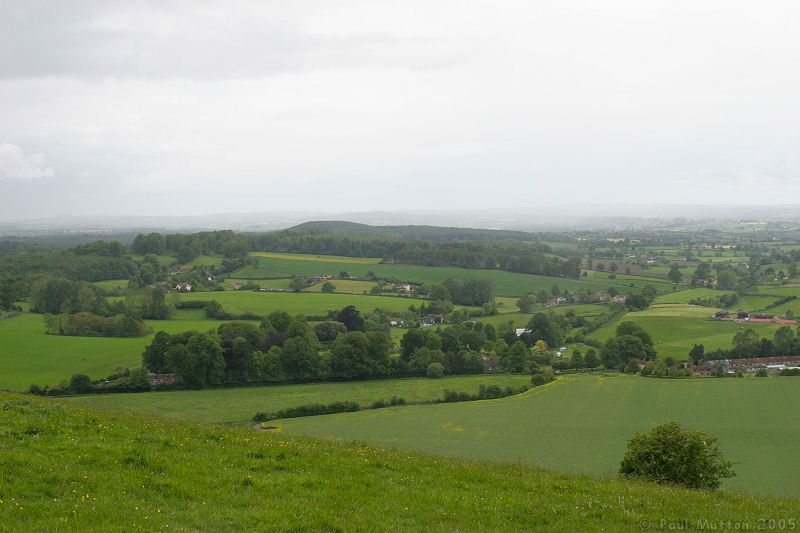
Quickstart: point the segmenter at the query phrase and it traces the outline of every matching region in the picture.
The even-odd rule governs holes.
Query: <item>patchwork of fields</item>
[[[622,292],[638,292],[647,285],[651,285],[660,291],[672,290],[672,285],[662,280],[637,276],[618,275],[616,280],[608,279],[608,274],[591,272],[589,277],[577,280],[515,273],[491,270],[479,270],[449,267],[433,267],[397,264],[384,264],[365,262],[364,258],[337,258],[265,253],[253,254],[258,260],[258,267],[249,266],[232,274],[231,278],[256,280],[286,277],[294,275],[313,276],[326,274],[337,275],[343,270],[352,276],[364,276],[370,271],[381,277],[431,284],[437,284],[450,277],[469,278],[488,278],[494,282],[498,295],[516,297],[528,292],[534,292],[542,288],[549,291],[555,283],[561,290],[568,289],[572,291],[583,289],[594,291],[605,291],[610,286],[615,286]]]
[[[581,375],[566,377],[518,396],[499,400],[390,408],[372,411],[283,420],[276,422],[282,432],[332,438],[348,442],[354,439],[382,447],[403,448],[450,456],[497,461],[519,461],[552,469],[614,476],[624,452],[626,441],[636,433],[648,430],[654,424],[677,421],[691,428],[700,428],[719,437],[723,451],[736,465],[737,477],[725,481],[723,488],[759,494],[800,496],[800,463],[796,462],[797,444],[800,439],[800,412],[795,407],[800,401],[800,382],[793,378],[701,379],[669,380],[618,375],[611,377]]]

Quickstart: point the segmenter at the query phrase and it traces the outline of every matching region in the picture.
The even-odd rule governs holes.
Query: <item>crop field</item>
[[[703,344],[707,352],[721,347],[727,349],[731,347],[734,334],[745,327],[751,327],[761,336],[772,336],[778,326],[774,324],[754,324],[749,326],[731,321],[718,321],[710,319],[715,309],[690,305],[668,304],[658,304],[644,311],[628,313],[616,321],[592,333],[590,337],[603,341],[614,335],[617,325],[623,321],[631,321],[642,327],[653,337],[659,358],[670,356],[681,360],[686,358],[693,344]]]
[[[356,294],[361,294],[368,293],[372,288],[376,286],[376,283],[371,281],[347,280],[332,280],[330,281],[335,287],[335,293]],[[323,283],[317,283],[303,290],[303,292],[321,292]]]
[[[639,275],[629,275],[617,273],[615,279],[609,279],[610,273],[606,272],[591,271],[587,271],[587,277],[581,277],[582,280],[597,281],[608,283],[607,287],[613,285],[618,288],[618,290],[627,292],[624,288],[642,288],[649,285],[656,289],[659,292],[669,292],[673,290],[673,283],[666,279]]]
[[[395,396],[412,403],[442,399],[445,390],[460,392],[476,393],[480,385],[494,385],[517,388],[530,383],[530,375],[495,375],[455,376],[437,379],[417,378],[331,383],[285,385],[193,391],[180,391],[77,396],[66,399],[74,404],[148,414],[207,423],[225,423],[248,424],[256,412],[276,410],[314,403],[329,403],[337,401],[353,401],[366,408],[376,400],[388,400]]]
[[[293,275],[310,276],[329,274],[335,275],[342,271],[355,276],[365,276],[370,270],[378,276],[422,283],[437,284],[450,277],[491,279],[495,284],[497,294],[502,296],[517,297],[528,292],[534,292],[542,288],[549,291],[553,285],[558,285],[561,290],[567,289],[575,291],[583,288],[592,291],[604,291],[610,286],[615,286],[622,292],[639,292],[645,285],[652,285],[659,290],[671,290],[671,285],[652,278],[619,275],[617,280],[609,280],[607,274],[600,274],[594,279],[582,278],[578,280],[515,273],[491,270],[480,270],[446,267],[435,267],[395,264],[377,264],[352,262],[354,258],[346,258],[340,262],[319,258],[315,256],[301,256],[305,259],[276,257],[272,254],[257,255],[259,262],[259,267],[248,266],[230,275],[239,279],[262,279],[288,277]]]
[[[655,303],[660,304],[687,304],[692,300],[702,298],[715,298],[727,294],[731,294],[733,291],[720,291],[708,288],[690,288],[672,293],[659,295],[655,298]]]
[[[613,476],[624,453],[626,441],[637,432],[645,431],[655,424],[677,421],[691,428],[700,428],[718,437],[723,451],[736,465],[737,477],[724,481],[723,488],[759,494],[800,496],[800,463],[794,460],[800,435],[800,411],[791,407],[800,403],[800,379],[787,378],[701,379],[669,380],[618,375],[608,377],[583,375],[566,377],[518,396],[499,400],[392,408],[364,412],[282,420],[277,423],[283,433],[330,437],[349,442],[355,439],[382,447],[409,449],[444,455],[496,461],[523,462],[552,469]]]
[[[96,378],[107,376],[118,367],[135,367],[141,365],[141,353],[152,337],[130,338],[80,337],[46,335],[43,316],[26,312],[11,318],[0,319],[0,389],[26,390],[30,384],[55,384],[75,373],[84,373]],[[215,328],[223,322],[208,320],[194,310],[180,310],[174,320],[160,321],[146,321],[153,331],[164,330],[174,333],[190,330],[204,331]]]
[[[225,291],[223,292],[202,292],[181,294],[180,301],[206,301],[215,300],[221,304],[225,311],[238,314],[248,312],[264,315],[277,310],[285,311],[292,315],[301,314],[308,316],[323,316],[329,311],[335,311],[352,304],[364,313],[379,308],[394,311],[406,311],[410,305],[419,306],[424,300],[407,297],[373,296],[358,294],[332,294],[308,292],[302,293],[285,292],[279,293],[244,291]]]

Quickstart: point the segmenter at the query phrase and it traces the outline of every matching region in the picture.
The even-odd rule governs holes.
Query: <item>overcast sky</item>
[[[800,1],[699,0],[361,1],[148,2],[3,0],[0,4],[0,220],[71,214],[183,214],[300,210],[347,211],[534,206],[555,203],[800,203]]]

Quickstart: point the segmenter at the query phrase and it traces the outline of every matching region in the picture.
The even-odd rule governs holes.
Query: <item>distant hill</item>
[[[356,236],[366,236],[412,240],[441,241],[485,241],[498,242],[513,241],[536,242],[540,239],[538,234],[523,231],[482,229],[420,225],[377,226],[345,221],[310,221],[291,227],[288,231],[315,233],[327,233]]]
[[[765,518],[784,524],[798,515],[798,500],[755,497],[725,492],[713,493],[638,482],[549,472],[519,464],[485,463],[433,456],[399,450],[380,450],[353,442],[341,443],[242,428],[181,423],[120,412],[115,414],[67,406],[62,402],[0,392],[0,409],[3,419],[0,437],[0,531],[570,531],[640,531],[646,529],[681,529],[724,520],[755,531]]]

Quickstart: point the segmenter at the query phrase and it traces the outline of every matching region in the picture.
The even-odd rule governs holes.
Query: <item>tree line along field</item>
[[[530,375],[485,374],[481,375],[444,377],[439,379],[419,378],[407,378],[350,382],[280,385],[206,390],[193,390],[76,396],[65,400],[76,405],[124,411],[205,423],[232,423],[249,426],[254,415],[258,412],[270,412],[292,407],[317,403],[326,404],[338,401],[352,401],[366,408],[373,402],[380,400],[388,401],[393,397],[401,398],[408,402],[429,402],[442,399],[445,390],[475,394],[481,385],[494,385],[516,389],[530,384]]]
[[[361,445],[227,427],[215,427],[125,413],[116,414],[0,392],[0,409],[4,414],[0,445],[3,455],[3,492],[0,507],[0,525],[7,531],[227,530],[326,531],[523,531],[638,530],[643,523],[658,524],[661,519],[690,522],[722,519],[745,523],[754,531],[762,517],[784,520],[797,517],[797,500],[719,492],[712,493],[617,479],[598,479],[570,473],[553,473],[528,466],[435,457],[407,451],[380,450]]]
[[[276,310],[285,311],[292,315],[301,314],[307,316],[326,316],[328,311],[336,311],[351,304],[363,312],[379,308],[395,312],[407,311],[410,305],[418,307],[426,300],[400,296],[375,296],[359,294],[349,294],[306,292],[266,292],[244,291],[225,291],[223,292],[180,293],[179,301],[208,301],[215,300],[220,303],[225,311],[237,314],[248,312],[264,316]]]
[[[492,270],[479,270],[449,267],[434,267],[398,264],[367,263],[350,261],[357,258],[344,258],[348,261],[336,262],[325,259],[320,260],[313,256],[304,256],[298,259],[296,254],[289,260],[282,254],[261,253],[255,256],[259,266],[248,266],[230,275],[231,278],[246,280],[263,280],[273,278],[284,278],[296,275],[303,276],[315,276],[324,274],[337,275],[343,270],[352,276],[366,276],[370,271],[381,277],[431,284],[437,284],[448,278],[483,278],[493,280],[497,295],[515,297],[544,288],[549,291],[555,283],[562,290],[576,291],[582,289],[593,292],[606,290],[611,286],[617,287],[620,292],[640,292],[643,287],[650,285],[660,291],[672,290],[672,285],[664,281],[652,278],[619,275],[617,280],[608,279],[608,274],[600,273],[592,273],[592,278],[570,279],[516,273]]]
[[[800,401],[800,388],[792,378],[754,379],[709,379],[671,380],[620,375],[600,376],[579,375],[566,377],[511,398],[463,403],[397,407],[362,412],[272,421],[282,434],[299,434],[338,439],[343,442],[362,441],[381,447],[408,449],[462,458],[525,463],[559,471],[583,472],[601,476],[614,476],[624,453],[626,441],[636,433],[646,431],[655,424],[676,421],[690,428],[700,428],[718,437],[725,456],[736,462],[737,476],[724,482],[722,488],[756,494],[800,496],[800,464],[796,461],[797,443],[800,438],[800,412],[795,407]]]

